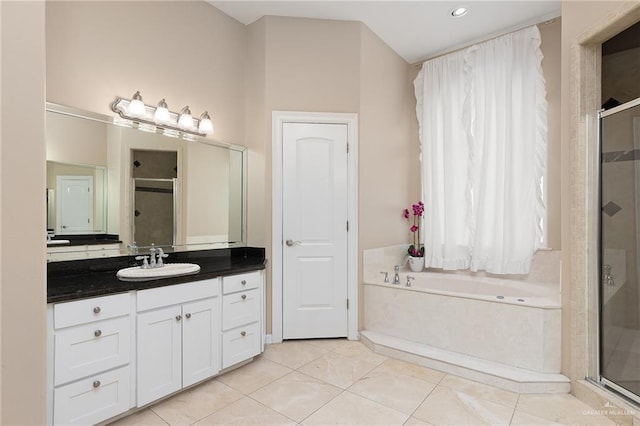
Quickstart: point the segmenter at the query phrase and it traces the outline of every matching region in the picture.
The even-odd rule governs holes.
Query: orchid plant
[[[410,228],[410,231],[413,235],[413,244],[409,246],[408,250],[408,254],[413,257],[424,257],[424,246],[420,242],[420,219],[424,213],[424,205],[422,201],[417,202],[419,203],[412,205],[413,220],[413,224]],[[403,217],[409,221],[410,216],[410,212],[408,209],[404,209],[403,213]]]

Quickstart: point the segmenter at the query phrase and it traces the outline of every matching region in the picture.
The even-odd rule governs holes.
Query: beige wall
[[[271,205],[272,111],[346,112],[359,113],[359,253],[366,248],[409,242],[406,226],[401,219],[401,210],[419,198],[419,179],[418,146],[413,127],[417,125],[412,113],[412,87],[408,75],[409,65],[361,23],[354,22],[275,17],[265,17],[248,27],[247,113],[247,144],[251,151],[249,165],[250,185],[258,185],[259,189],[250,187],[249,212],[249,242],[266,246],[270,258],[271,234]],[[268,310],[267,317],[269,332],[271,317],[271,285],[269,281],[267,289]]]
[[[184,105],[189,105],[193,114],[198,116],[206,110],[211,114],[216,130],[214,138],[232,143],[242,144],[245,139],[244,104],[246,27],[203,1],[120,2],[114,1],[68,2],[46,2],[47,100],[53,102],[113,116],[110,106],[116,96],[130,98],[136,90],[140,90],[146,104],[154,104],[165,97],[171,111],[179,111]]]
[[[59,162],[86,165],[107,166],[107,124],[98,121],[80,120],[75,117],[46,111],[46,138],[47,160]]]
[[[402,210],[421,199],[421,175],[419,157],[420,150],[417,135],[417,123],[412,80],[408,78],[411,66],[394,52],[367,27],[361,25],[360,98],[359,123],[360,129],[359,150],[359,270],[362,271],[362,250],[412,242],[408,223],[402,216]],[[359,329],[364,323],[363,286],[360,284],[360,292]],[[362,282],[362,272],[358,281]]]
[[[553,22],[538,25],[542,39],[541,50],[544,56],[542,66],[546,83],[547,115],[548,119],[547,160],[547,246],[554,249],[562,249],[561,234],[561,122],[560,116],[561,106],[561,32],[562,24],[561,19],[557,18]]]
[[[41,425],[45,423],[45,355],[46,351],[45,314],[46,294],[44,229],[46,216],[44,192],[46,175],[44,129],[45,85],[45,14],[43,2],[4,2],[0,3],[0,34],[2,58],[1,69],[1,98],[0,193],[0,229],[2,237],[0,244],[0,359],[0,423],[4,425]]]

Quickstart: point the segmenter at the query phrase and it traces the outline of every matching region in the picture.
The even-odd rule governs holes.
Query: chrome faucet
[[[604,276],[603,278],[607,285],[610,286],[615,286],[614,276],[611,273],[612,268],[611,265],[604,264],[606,265],[603,265],[604,272]]]
[[[157,256],[156,267],[160,267],[164,266],[164,264],[163,259],[168,257],[168,254],[165,254],[162,248],[161,247],[157,247],[159,248],[156,248],[157,252]]]
[[[411,284],[411,280],[415,280],[415,277],[407,275],[406,280],[406,287],[410,287],[412,286]]]
[[[392,284],[399,285],[400,283],[400,278],[399,273],[400,269],[404,267],[409,260],[410,256],[406,256],[401,264],[402,265],[395,265],[394,268],[394,278]]]
[[[397,285],[401,284],[400,283],[400,278],[399,273],[400,267],[399,265],[395,265],[394,268],[394,278],[392,284]]]
[[[161,247],[155,247],[155,244],[152,243],[149,256],[136,256],[134,260],[141,260],[144,262],[141,266],[142,269],[146,269],[159,268],[164,266],[163,259],[168,257],[168,253],[166,255]]]
[[[154,243],[152,243],[150,249],[150,260],[149,265],[150,263],[150,268],[157,268],[156,257],[157,250]]]

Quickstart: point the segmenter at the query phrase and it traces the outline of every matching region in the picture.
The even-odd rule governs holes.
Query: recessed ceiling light
[[[455,7],[450,13],[452,17],[461,17],[467,14],[468,10],[467,8],[463,7]]]

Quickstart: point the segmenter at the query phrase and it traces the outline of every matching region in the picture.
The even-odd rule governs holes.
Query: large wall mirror
[[[46,120],[47,150],[47,231],[58,236],[94,234],[117,235],[122,242],[121,254],[132,253],[127,247],[134,244],[141,249],[152,244],[176,251],[245,245],[246,203],[246,161],[245,148],[202,138],[197,141],[190,141],[162,134],[159,128],[149,133],[120,123],[110,117],[47,102]]]

